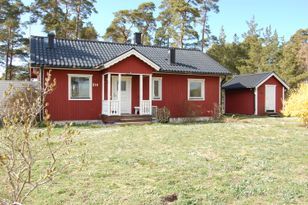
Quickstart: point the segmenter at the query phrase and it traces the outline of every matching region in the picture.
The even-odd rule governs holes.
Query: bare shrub
[[[0,194],[0,203],[5,204],[13,204],[24,203],[26,199],[30,196],[33,191],[53,180],[55,176],[63,171],[67,167],[68,163],[64,157],[69,155],[69,148],[72,141],[72,137],[77,134],[70,126],[66,126],[61,134],[57,136],[53,135],[53,125],[49,120],[50,116],[46,108],[47,104],[41,101],[54,89],[56,82],[51,80],[50,71],[47,75],[43,90],[27,86],[26,90],[18,90],[12,87],[6,92],[7,100],[3,108],[3,129],[0,130],[0,179],[3,183]],[[39,130],[34,128],[37,124],[37,116],[43,111],[44,113],[44,121],[47,127]]]
[[[16,88],[11,85],[5,93],[5,98],[2,103],[1,106],[3,108],[0,112],[0,116],[3,116],[8,114],[9,113],[14,112],[15,106],[12,106],[15,102],[20,101],[24,102],[23,103],[24,109],[29,110],[30,107],[34,104],[37,99],[40,99],[40,87],[32,85],[28,85],[20,88]]]
[[[184,102],[183,105],[184,111],[185,109],[185,113],[186,119],[185,117],[184,122],[189,123],[197,122],[196,121],[196,117],[198,117],[202,116],[202,110],[201,105],[199,105],[194,102]]]
[[[239,118],[234,115],[230,116],[232,117],[225,117],[223,120],[223,122],[228,123],[233,123],[238,122],[241,120]]]
[[[213,115],[211,116],[213,116],[213,120],[221,120],[223,115],[222,113],[222,109],[221,106],[220,106],[216,103],[214,103]]]
[[[157,118],[158,122],[163,123],[168,123],[170,118],[170,111],[167,107],[163,106],[165,107],[159,108],[157,110]]]

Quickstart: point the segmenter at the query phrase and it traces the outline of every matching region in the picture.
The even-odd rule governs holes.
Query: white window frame
[[[203,79],[188,79],[188,85],[187,96],[189,101],[196,101],[205,100],[205,80]],[[190,94],[190,83],[192,82],[196,82],[201,83],[201,97],[191,97]]]
[[[92,75],[82,74],[68,74],[68,97],[70,101],[91,101],[92,99]],[[89,97],[91,98],[87,99],[78,99],[72,98],[71,93],[71,78],[73,77],[85,77],[89,78]]]
[[[152,100],[155,101],[161,101],[162,99],[162,77],[153,77],[152,80],[152,89],[153,87],[152,92]],[[158,81],[159,83],[159,98],[155,98],[154,91],[155,87],[154,85],[154,81]]]

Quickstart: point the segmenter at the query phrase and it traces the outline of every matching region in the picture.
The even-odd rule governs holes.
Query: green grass
[[[26,204],[162,204],[162,197],[175,193],[179,199],[172,204],[288,204],[293,203],[308,204],[308,129],[301,126],[295,119],[287,118],[242,118],[237,121],[227,123],[161,124],[101,127],[97,126],[87,126],[75,127],[80,131],[80,135],[75,140],[72,155],[74,162],[65,173],[61,175],[51,184],[40,189],[33,194]],[[55,133],[59,132],[62,128],[56,128]]]

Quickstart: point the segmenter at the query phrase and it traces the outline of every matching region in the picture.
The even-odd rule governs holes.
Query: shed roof
[[[280,78],[278,76],[275,72],[265,72],[261,73],[251,74],[238,75],[234,77],[234,78],[227,82],[222,86],[222,88],[227,90],[234,89],[256,88],[257,87],[261,84],[267,79],[272,76],[275,76],[277,80],[281,82],[286,88],[289,88],[287,84]]]

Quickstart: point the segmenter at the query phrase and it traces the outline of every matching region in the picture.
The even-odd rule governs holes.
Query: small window
[[[153,78],[153,100],[162,100],[162,78]]]
[[[69,99],[72,100],[91,100],[92,98],[92,76],[90,75],[77,75],[73,74],[75,75],[69,75]]]
[[[191,100],[204,100],[204,80],[202,79],[188,79],[188,99]]]
[[[126,91],[126,81],[121,81],[121,91]]]

